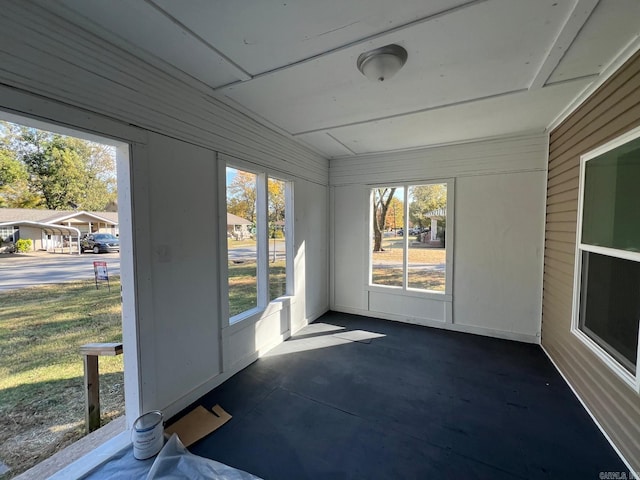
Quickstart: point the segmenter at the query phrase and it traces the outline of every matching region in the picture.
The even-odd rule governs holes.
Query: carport
[[[73,254],[72,242],[72,238],[75,237],[75,242],[77,246],[77,253],[80,254],[80,236],[81,232],[78,228],[72,227],[33,221],[24,220],[17,222],[10,222],[0,223],[0,227],[7,226],[18,226],[20,229],[25,228],[40,229],[43,234],[52,237],[45,239],[43,237],[42,245],[45,250],[49,252],[57,252],[60,248],[60,253],[64,253],[66,247],[68,248],[69,254]],[[67,246],[64,245],[64,237],[66,236],[70,238]]]

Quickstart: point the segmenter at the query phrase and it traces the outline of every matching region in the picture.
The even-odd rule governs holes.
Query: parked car
[[[80,248],[81,254],[90,249],[94,254],[105,253],[112,253],[120,251],[119,239],[113,235],[108,233],[97,233],[93,234],[88,234],[81,238],[80,243]]]

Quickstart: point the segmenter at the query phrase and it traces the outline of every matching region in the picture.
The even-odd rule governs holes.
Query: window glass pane
[[[590,252],[583,252],[580,316],[579,327],[583,331],[633,374],[636,370],[639,320],[640,316],[640,263]]]
[[[257,244],[256,240],[257,224],[256,206],[257,188],[257,175],[247,172],[228,167],[226,171],[227,230],[228,258],[229,316],[232,317],[257,306]]]
[[[372,192],[373,246],[371,258],[372,274],[371,284],[403,287],[403,272],[404,232],[403,226],[404,220],[404,188],[387,187],[389,188],[375,188]]]
[[[286,202],[286,184],[284,181],[268,178],[268,188],[269,254],[269,301],[287,294],[286,275],[286,233],[285,224]]]
[[[408,264],[408,288],[428,290],[445,293],[446,244],[447,188],[446,184],[429,184],[427,185],[411,186],[408,190],[409,213]]]
[[[582,243],[640,252],[640,208],[638,208],[638,187],[640,183],[640,137],[586,162],[585,165]]]

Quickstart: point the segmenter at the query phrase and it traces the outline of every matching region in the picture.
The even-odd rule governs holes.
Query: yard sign
[[[96,287],[97,290],[99,287],[99,281],[106,281],[108,286],[109,292],[110,292],[109,276],[108,275],[107,263],[103,261],[95,261],[93,262]]]

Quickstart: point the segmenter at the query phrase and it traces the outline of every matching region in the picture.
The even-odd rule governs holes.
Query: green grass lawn
[[[33,466],[84,435],[84,407],[83,362],[79,349],[82,344],[93,342],[120,342],[122,337],[120,289],[119,278],[112,279],[110,293],[104,285],[97,291],[93,281],[75,282],[29,288],[0,293],[0,459],[13,470],[1,478],[8,478]],[[123,368],[123,356],[100,358],[101,405],[103,424],[124,413]]]
[[[256,307],[257,298],[256,275],[256,261],[237,264],[230,262],[228,267],[229,287],[229,317],[234,316],[250,309]],[[286,293],[286,275],[285,260],[269,263],[269,281],[270,299],[276,298]]]

